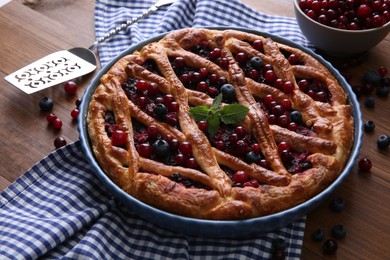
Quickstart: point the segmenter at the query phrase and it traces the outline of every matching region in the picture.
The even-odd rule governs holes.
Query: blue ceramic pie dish
[[[240,28],[223,28],[220,27],[211,29],[235,29],[271,38],[275,41],[300,49],[314,57],[331,71],[345,91],[347,93],[352,110],[354,121],[354,141],[349,159],[346,164],[344,169],[336,180],[324,190],[306,202],[284,211],[266,216],[244,220],[221,221],[197,219],[180,216],[150,206],[129,195],[111,181],[101,168],[94,155],[89,138],[86,120],[90,101],[93,94],[100,83],[100,78],[122,57],[135,51],[140,49],[149,43],[157,41],[162,38],[165,34],[156,36],[141,42],[130,47],[121,53],[103,68],[98,72],[85,91],[80,107],[80,114],[78,122],[78,128],[83,151],[91,166],[100,180],[108,189],[112,194],[137,215],[146,220],[163,228],[187,235],[215,238],[241,238],[254,236],[280,228],[300,219],[308,213],[320,205],[342,182],[351,170],[357,158],[361,146],[362,138],[362,128],[361,113],[359,104],[351,88],[345,80],[335,68],[320,56],[310,50],[277,36],[252,30]]]

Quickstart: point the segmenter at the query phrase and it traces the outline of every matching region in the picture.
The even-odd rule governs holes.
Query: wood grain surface
[[[7,187],[33,165],[54,150],[53,140],[58,136],[63,136],[69,143],[78,140],[77,124],[71,119],[70,112],[75,106],[75,100],[80,97],[94,73],[83,78],[76,96],[71,97],[65,94],[62,86],[56,86],[31,95],[25,94],[8,83],[3,79],[6,75],[52,52],[77,46],[88,47],[94,40],[94,0],[40,0],[36,1],[14,0],[0,8],[0,125],[0,191]],[[356,164],[343,183],[329,199],[308,215],[302,251],[302,259],[388,259],[390,255],[390,150],[380,151],[376,145],[376,138],[381,134],[390,134],[390,98],[376,98],[376,107],[368,110],[360,99],[364,120],[373,120],[377,126],[373,134],[364,134],[362,149],[359,158],[366,156],[372,160],[373,166],[371,173],[360,173]],[[348,69],[347,72],[352,76],[351,85],[360,84],[362,76],[366,71],[384,66],[390,70],[390,35],[385,40],[369,52],[363,63]],[[346,238],[337,240],[339,247],[335,255],[329,256],[322,254],[322,242],[314,242],[311,238],[311,233],[316,229],[320,228],[324,230],[327,238],[331,238],[330,229],[337,224],[343,224],[347,230]],[[242,0],[254,9],[264,13],[294,17],[294,12],[291,0]],[[45,113],[40,112],[38,105],[40,99],[45,96],[52,98],[55,102],[53,111],[63,122],[62,130],[57,131],[48,126]],[[342,197],[346,203],[346,209],[338,214],[328,208],[329,201],[336,197]]]

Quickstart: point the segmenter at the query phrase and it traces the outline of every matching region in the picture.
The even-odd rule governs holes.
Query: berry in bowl
[[[387,0],[368,1],[364,0],[348,0],[344,1],[338,0],[294,0],[294,8],[297,21],[301,30],[308,40],[316,46],[320,50],[327,54],[334,56],[352,56],[370,50],[381,42],[388,34],[390,30],[390,2]]]

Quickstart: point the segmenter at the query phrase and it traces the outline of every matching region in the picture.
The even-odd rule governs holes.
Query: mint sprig
[[[221,121],[225,124],[236,124],[244,120],[249,110],[247,107],[240,104],[232,104],[226,105],[221,107],[222,101],[222,94],[219,94],[214,100],[210,108],[202,105],[191,108],[189,112],[196,122],[202,121],[206,121],[208,124],[208,133],[212,136],[216,133],[220,126]]]

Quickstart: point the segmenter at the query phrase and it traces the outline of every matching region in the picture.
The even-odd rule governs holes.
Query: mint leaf
[[[230,105],[223,106],[220,110],[221,117],[220,118],[221,121],[226,124],[236,124],[244,120],[249,110],[247,107],[240,104],[228,104]]]
[[[198,122],[203,120],[206,121],[209,115],[210,108],[206,106],[197,106],[193,108],[191,108],[189,112],[194,119]]]
[[[218,109],[222,102],[222,94],[219,94],[218,97],[217,95],[213,101],[211,108],[214,109]]]
[[[208,129],[208,133],[212,136],[216,133],[220,126],[220,115],[219,117],[218,113],[212,113],[214,114],[210,114],[209,118],[207,119]]]

